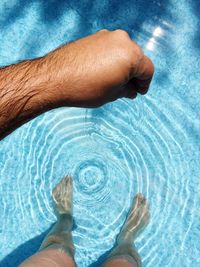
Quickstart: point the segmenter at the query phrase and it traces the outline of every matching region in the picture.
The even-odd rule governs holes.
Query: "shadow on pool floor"
[[[17,2],[6,9],[1,18],[0,25],[0,29],[8,30],[11,25],[15,25],[16,22],[23,18],[32,5],[39,3],[39,7],[38,14],[40,14],[39,19],[35,22],[34,27],[26,37],[28,40],[28,46],[23,46],[23,58],[19,59],[31,58],[36,56],[39,48],[43,46],[44,40],[42,37],[49,38],[46,34],[41,26],[49,25],[48,29],[53,28],[54,23],[58,23],[68,11],[76,15],[76,26],[70,34],[72,33],[68,39],[69,33],[67,30],[60,44],[71,41],[90,34],[102,28],[107,28],[111,30],[121,28],[127,31],[131,34],[132,31],[141,32],[144,24],[152,24],[156,26],[160,24],[160,20],[170,21],[171,24],[175,23],[176,19],[173,15],[169,6],[170,2],[169,0],[161,1],[163,0],[153,1],[142,0],[140,1],[130,1],[132,0],[120,1],[116,0],[110,1],[106,0],[102,1],[95,1],[87,0],[83,2],[71,0],[50,1],[42,0],[34,0],[30,1],[22,0],[18,0]],[[25,23],[24,28],[29,26]],[[48,34],[52,33],[48,30]],[[169,42],[167,46],[171,46]],[[168,49],[172,49],[172,47],[168,47]]]
[[[37,236],[27,241],[19,246],[13,251],[9,254],[1,261],[0,262],[0,267],[16,267],[23,262],[23,261],[31,256],[37,252],[41,244],[45,237],[49,232],[53,225],[51,227],[44,232]],[[91,267],[97,267],[101,265],[104,262],[111,250],[109,250],[99,257],[95,262],[88,266]]]
[[[16,267],[22,262],[29,257],[35,253],[36,253],[40,246],[40,245],[45,237],[49,231],[51,227],[50,228],[41,234],[31,239],[17,247],[16,249],[9,254],[1,261],[0,262],[0,267]]]

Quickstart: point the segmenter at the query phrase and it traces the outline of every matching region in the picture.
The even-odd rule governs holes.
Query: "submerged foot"
[[[128,215],[126,220],[117,238],[117,244],[125,242],[128,243],[133,243],[136,238],[143,230],[147,225],[149,221],[150,217],[149,208],[146,198],[140,193],[138,193],[134,198]]]
[[[108,261],[113,259],[114,258],[122,257],[127,256],[133,258],[137,264],[137,266],[141,266],[141,259],[134,245],[134,241],[136,238],[147,225],[150,217],[149,208],[146,198],[140,193],[138,193],[134,198],[128,215],[122,228],[117,238],[116,246],[112,251],[108,258]]]
[[[48,248],[59,249],[63,250],[73,257],[74,253],[74,247],[71,233],[73,225],[72,208],[72,178],[68,176],[66,177],[65,177],[57,184],[52,193],[52,197],[53,199],[55,212],[57,216],[57,221],[43,242],[40,248],[40,250],[46,249]]]
[[[66,176],[57,184],[52,193],[52,197],[54,202],[54,206],[56,213],[60,215],[65,214],[72,214],[72,179],[70,176]]]

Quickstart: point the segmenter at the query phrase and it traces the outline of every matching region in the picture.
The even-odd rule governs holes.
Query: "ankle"
[[[55,228],[59,228],[61,232],[61,230],[62,230],[66,232],[70,232],[72,230],[73,224],[73,216],[71,214],[67,213],[65,214],[60,214],[57,221],[55,225]]]

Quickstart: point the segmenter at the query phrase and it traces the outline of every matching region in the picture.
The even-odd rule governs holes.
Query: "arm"
[[[119,30],[111,32],[103,30],[94,34],[59,48],[45,56],[34,60],[26,61],[0,69],[0,139],[27,121],[44,112],[51,109],[62,106],[96,107],[121,97],[127,97],[132,98],[136,97],[137,93],[146,93],[153,75],[153,65],[150,60],[145,56],[140,48],[131,40],[126,32]]]

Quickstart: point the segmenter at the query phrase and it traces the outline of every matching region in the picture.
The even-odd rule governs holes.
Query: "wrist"
[[[44,102],[54,106],[69,106],[73,97],[73,84],[74,86],[73,78],[74,74],[73,67],[73,62],[69,59],[68,52],[68,46],[70,45],[66,45],[57,49],[46,56],[42,58],[38,59],[37,66],[38,64],[38,72],[39,78],[38,89],[39,91],[42,86],[43,89],[41,93],[42,97],[45,101]],[[39,85],[42,80],[43,86]]]

